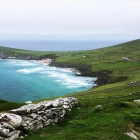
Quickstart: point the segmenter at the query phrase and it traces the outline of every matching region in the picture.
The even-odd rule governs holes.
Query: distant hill
[[[95,51],[96,52],[103,54],[103,52],[110,54],[116,53],[121,54],[127,55],[127,54],[129,55],[130,54],[134,56],[134,57],[138,55],[138,51],[140,51],[140,39],[136,39],[138,40],[135,40],[127,42],[117,45],[112,46],[99,49],[94,50],[90,50],[93,52]],[[6,47],[0,46],[0,52],[2,52],[7,55],[11,55],[12,56],[16,54],[27,55],[40,55],[45,53],[49,53],[45,51],[32,51],[20,49]],[[89,53],[90,51],[85,51]],[[83,52],[85,52],[84,50]]]
[[[22,50],[3,47],[0,47],[0,56],[5,55],[10,57],[14,57],[24,59],[28,57],[37,58],[54,58],[52,65],[56,66],[65,67],[73,67],[78,69],[83,74],[89,76],[98,77],[97,81],[98,86],[88,90],[77,93],[71,94],[79,100],[79,104],[73,108],[71,112],[67,112],[67,113],[63,120],[59,121],[56,125],[48,126],[43,129],[35,131],[29,133],[25,140],[45,140],[47,139],[52,140],[56,139],[79,140],[89,140],[93,139],[98,140],[133,140],[128,136],[133,135],[139,139],[140,137],[140,113],[139,109],[140,105],[140,45],[140,39],[112,46],[94,50],[83,51],[63,52],[43,52]],[[4,111],[21,106],[21,104],[9,103],[4,101],[0,101],[0,110]]]

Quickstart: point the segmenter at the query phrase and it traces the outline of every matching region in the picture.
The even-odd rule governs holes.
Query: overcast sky
[[[136,39],[140,38],[140,0],[0,0],[0,39],[61,39],[69,39],[106,40],[129,40]]]

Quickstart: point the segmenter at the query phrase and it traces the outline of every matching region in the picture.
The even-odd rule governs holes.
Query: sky
[[[25,39],[30,40],[34,39],[45,40],[90,40],[131,40],[140,38],[140,17],[139,19],[140,11],[140,0],[0,0],[0,40],[6,40]]]

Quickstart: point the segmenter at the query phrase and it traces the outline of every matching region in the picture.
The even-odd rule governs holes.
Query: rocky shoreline
[[[91,67],[87,65],[83,65],[76,63],[64,63],[56,62],[55,59],[52,59],[52,62],[48,65],[51,66],[63,68],[73,69],[73,73],[74,71],[76,75],[81,76],[97,77],[97,81],[96,79],[95,84],[97,84],[97,86],[104,85],[110,83],[110,79],[109,74],[113,73],[111,72],[113,71],[106,70],[97,72],[93,72],[91,71]]]
[[[44,64],[55,67],[63,68],[71,71],[75,73],[75,75],[80,76],[87,76],[96,78],[95,77],[98,79],[94,82],[97,85],[95,86],[99,86],[107,84],[112,83],[123,81],[129,78],[126,76],[113,77],[109,75],[113,72],[112,71],[106,70],[99,71],[95,72],[92,72],[91,67],[88,65],[83,65],[76,63],[63,63],[57,62],[54,60],[58,57],[51,55],[52,56],[41,60],[35,60],[42,63],[46,63]],[[93,88],[95,87],[94,85]]]

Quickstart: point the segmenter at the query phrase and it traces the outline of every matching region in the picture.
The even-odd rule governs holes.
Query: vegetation
[[[29,133],[25,140],[47,140],[45,139],[54,140],[59,140],[57,139],[66,140],[115,140],[133,140],[123,133],[128,132],[135,131],[140,133],[140,112],[139,108],[140,104],[133,101],[139,99],[140,99],[140,43],[140,39],[137,40],[110,47],[87,51],[67,52],[59,53],[61,52],[50,52],[56,56],[55,61],[56,63],[67,64],[67,63],[89,67],[90,70],[93,74],[97,72],[111,71],[108,76],[109,82],[103,85],[95,87],[89,90],[73,94],[79,101],[79,106],[74,107],[72,111],[67,113],[64,119],[58,122],[58,124],[54,126],[49,126],[43,129],[38,131],[34,131]],[[7,53],[27,54],[42,55],[46,55],[51,54],[46,52],[33,52],[21,50],[7,49]],[[0,48],[0,50],[6,49],[7,48]],[[130,58],[127,60],[123,59],[125,58]],[[100,105],[102,107],[96,107]]]
[[[18,108],[23,105],[25,104],[23,103],[19,103],[11,102],[0,100],[0,112],[4,112],[9,111],[9,110]]]

